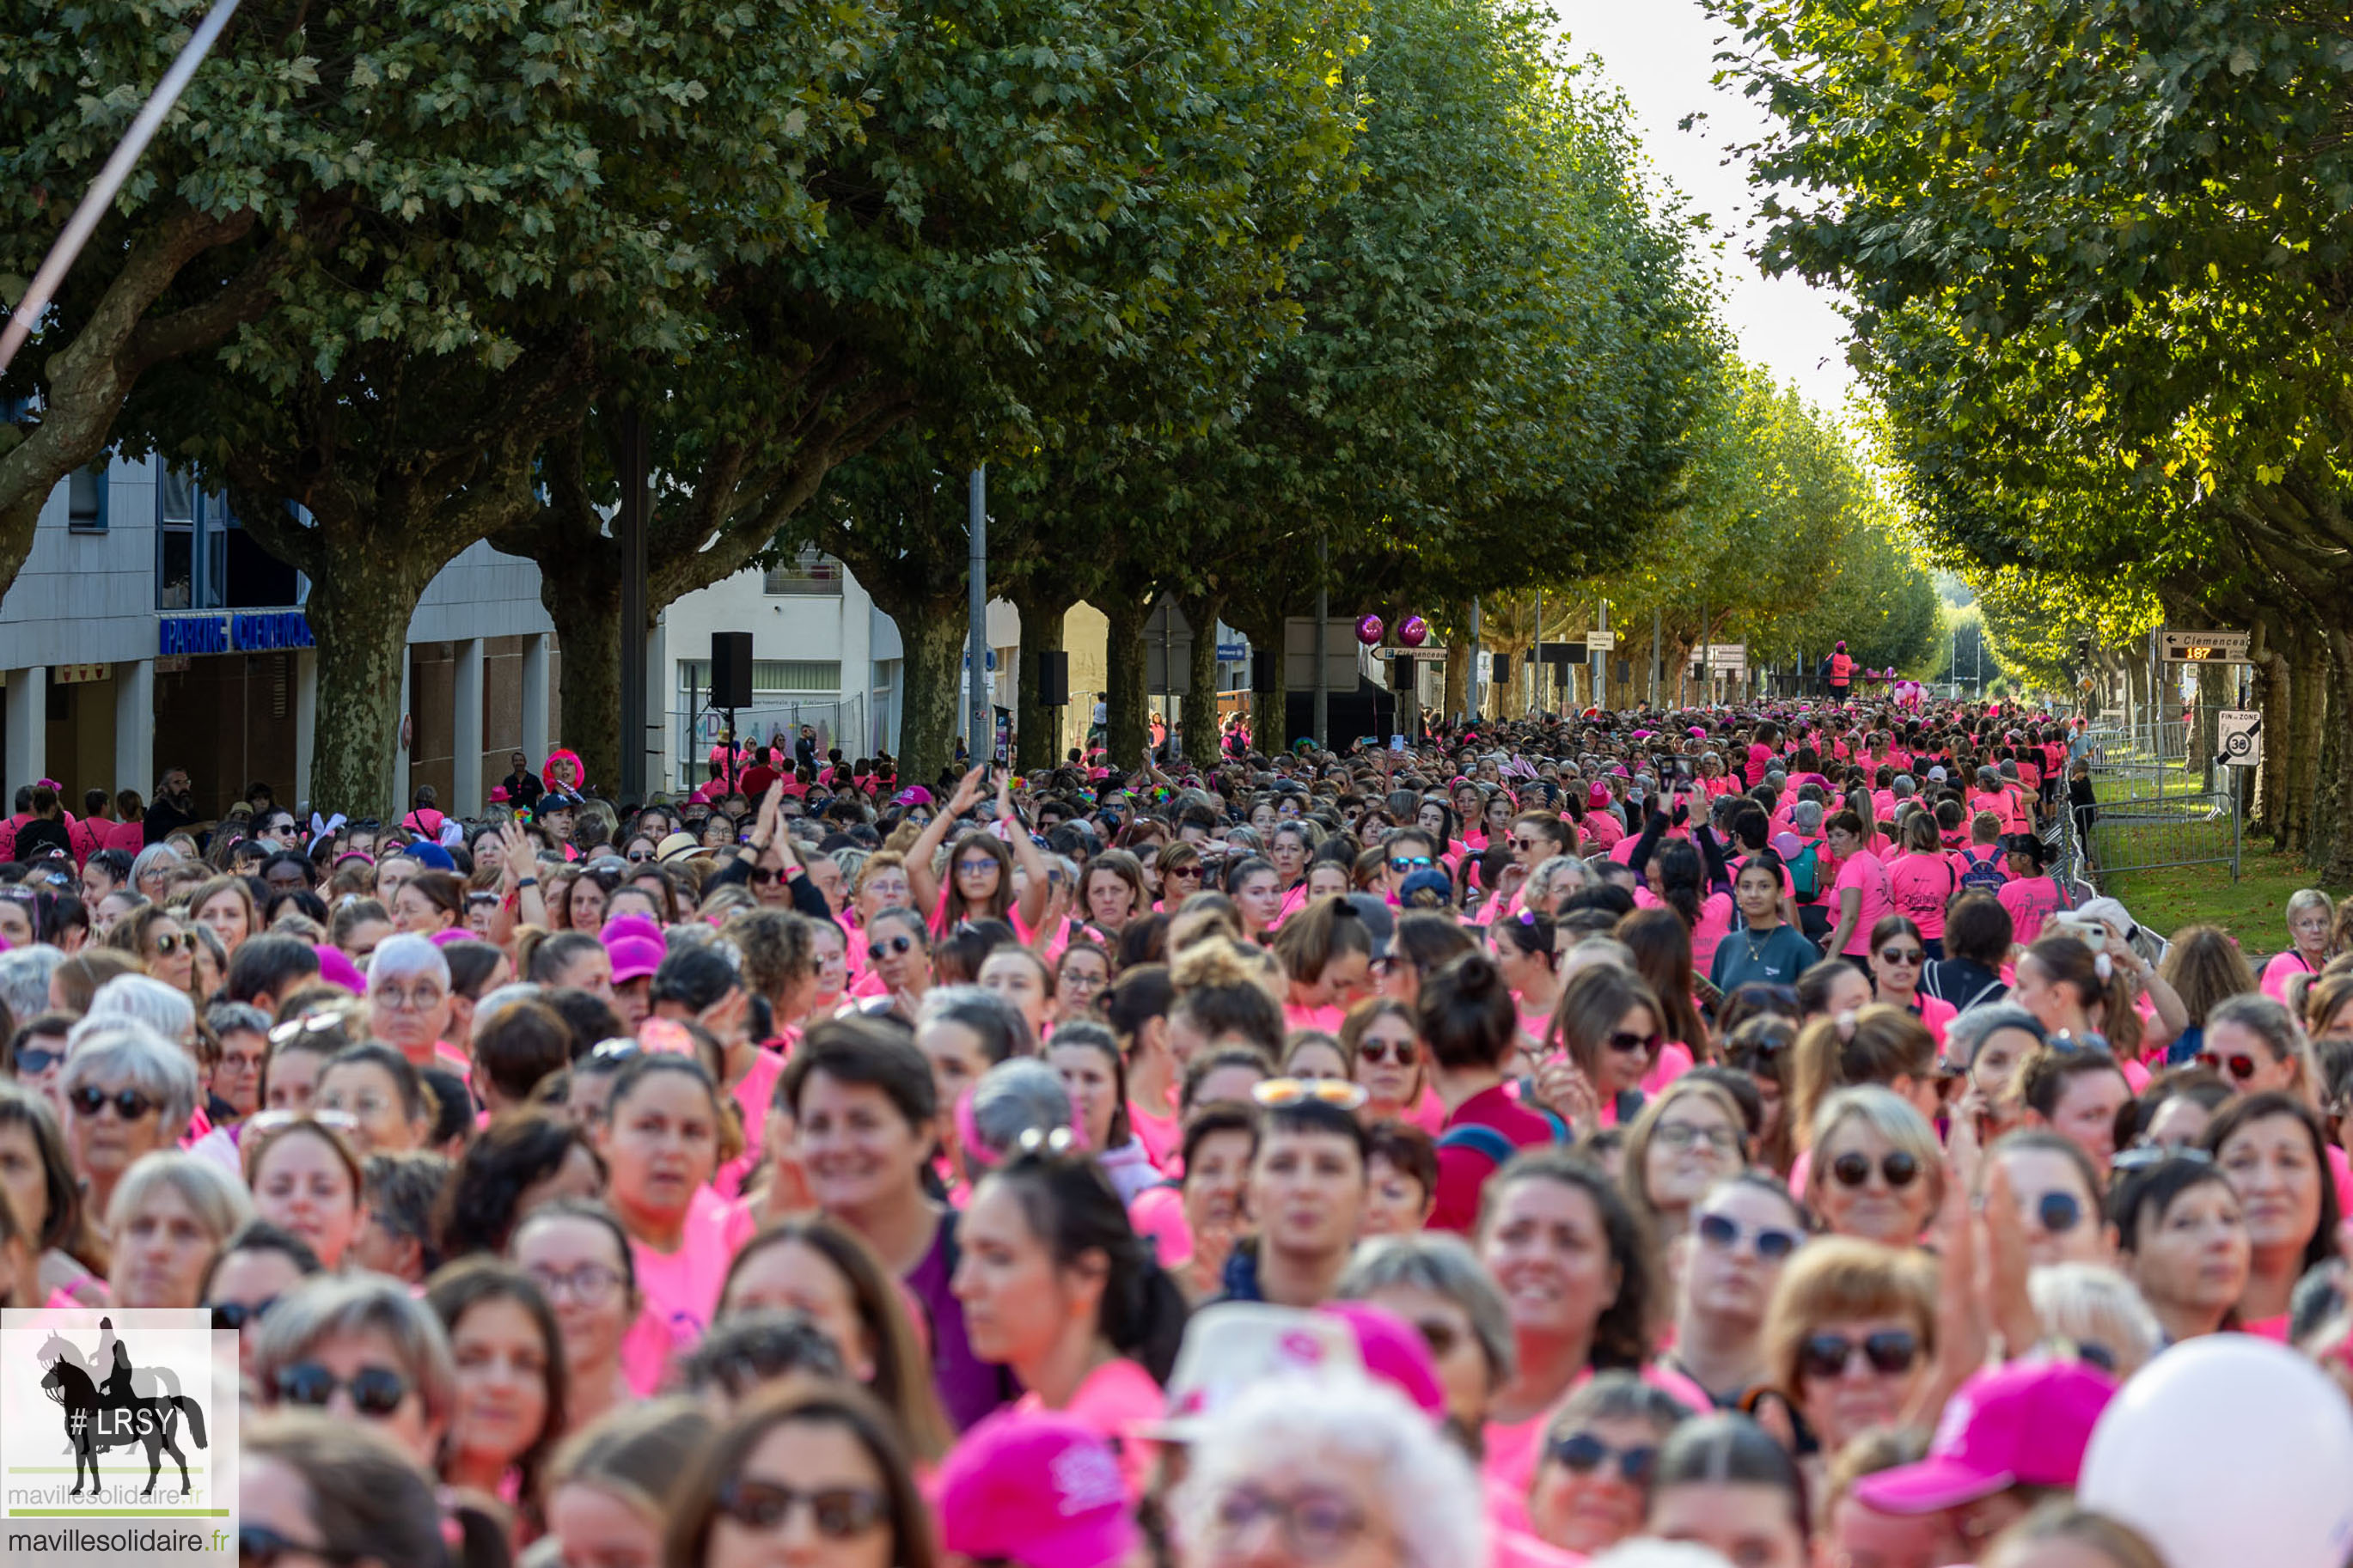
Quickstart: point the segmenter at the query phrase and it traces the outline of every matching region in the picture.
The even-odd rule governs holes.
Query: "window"
[[[108,527],[106,460],[102,458],[96,464],[74,472],[68,479],[69,502],[68,521],[69,530],[79,532],[104,532]]]
[[[158,484],[157,516],[158,548],[157,604],[164,610],[264,608],[295,605],[301,592],[292,568],[270,556],[244,532],[225,495],[206,492],[187,472],[166,469]]]
[[[841,666],[839,660],[754,660],[753,668],[754,700],[765,704],[769,699],[813,694],[832,695],[840,691]],[[707,702],[711,676],[709,660],[679,660],[680,688],[681,697],[697,696]]]
[[[846,572],[839,562],[813,548],[806,548],[787,563],[768,567],[764,573],[764,594],[774,595],[839,596]]]

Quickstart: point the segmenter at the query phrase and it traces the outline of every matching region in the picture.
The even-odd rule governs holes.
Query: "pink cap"
[[[455,942],[471,940],[480,940],[478,933],[465,926],[458,926],[436,932],[428,939],[436,947],[446,947]]]
[[[659,942],[632,933],[613,938],[606,943],[610,958],[613,984],[619,984],[651,976],[657,972],[666,954],[666,947]]]
[[[2094,1426],[2116,1390],[2104,1374],[2080,1362],[2038,1359],[2012,1363],[1972,1377],[1947,1401],[1926,1458],[1865,1477],[1854,1483],[1853,1495],[1868,1508],[1887,1515],[1916,1515],[1957,1507],[2021,1486],[2073,1489]]]
[[[1597,782],[1590,785],[1588,794],[1588,804],[1593,806],[1608,806],[1611,802],[1611,795],[1607,784]]]
[[[343,987],[355,994],[364,994],[366,990],[364,976],[352,960],[338,948],[329,944],[315,944],[313,950],[320,963],[320,977],[324,982]]]
[[[1006,1560],[1029,1568],[1111,1568],[1125,1560],[1140,1541],[1116,1458],[1108,1442],[1082,1421],[1058,1413],[1006,1409],[971,1427],[940,1466],[932,1490],[946,1551],[975,1560]]]
[[[1361,1301],[1329,1301],[1319,1310],[1344,1321],[1355,1335],[1366,1373],[1397,1388],[1435,1421],[1447,1414],[1446,1399],[1429,1343],[1418,1329],[1385,1309]]]
[[[607,921],[598,931],[599,940],[608,946],[622,937],[635,937],[660,943],[664,941],[661,927],[649,916],[631,912]]]

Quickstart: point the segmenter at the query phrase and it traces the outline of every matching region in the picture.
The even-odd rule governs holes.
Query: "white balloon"
[[[2217,1334],[2169,1348],[2124,1385],[2094,1427],[2082,1468],[2077,1495],[2082,1504],[2135,1525],[2159,1549],[2172,1568],[2344,1568],[2353,1549],[2353,1405],[2309,1360],[2277,1343],[2244,1334]]]

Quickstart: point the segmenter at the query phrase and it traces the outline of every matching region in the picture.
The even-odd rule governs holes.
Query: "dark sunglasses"
[[[47,1071],[53,1066],[63,1059],[65,1052],[30,1046],[26,1046],[17,1050],[16,1061],[16,1072],[21,1076],[37,1076]]]
[[[739,1476],[722,1485],[715,1501],[720,1511],[747,1528],[770,1531],[784,1523],[796,1510],[807,1507],[818,1534],[836,1541],[853,1539],[871,1530],[883,1521],[889,1504],[878,1490],[856,1487],[834,1487],[805,1490]]]
[[[1790,1257],[1802,1242],[1802,1237],[1793,1230],[1770,1226],[1748,1227],[1729,1216],[1719,1214],[1701,1214],[1694,1224],[1700,1241],[1718,1250],[1733,1251],[1744,1236],[1753,1238],[1754,1250],[1760,1258],[1777,1262]]]
[[[278,1398],[285,1404],[318,1408],[326,1406],[338,1388],[348,1388],[354,1410],[365,1417],[381,1419],[396,1413],[409,1392],[409,1381],[397,1371],[380,1365],[364,1365],[347,1381],[337,1377],[330,1369],[315,1362],[300,1362],[279,1369],[274,1380]]]
[[[1656,1034],[1640,1035],[1625,1031],[1612,1032],[1607,1038],[1607,1048],[1617,1053],[1648,1055],[1657,1047],[1659,1037]]]
[[[259,1322],[276,1303],[277,1298],[271,1297],[251,1304],[235,1302],[216,1303],[210,1307],[212,1325],[216,1330],[237,1331],[250,1324]]]
[[[748,873],[748,880],[752,886],[764,887],[771,885],[784,878],[787,874],[767,868],[755,867]]]
[[[1923,963],[1926,956],[1924,949],[1905,949],[1890,948],[1880,951],[1878,956],[1882,962],[1893,965],[1917,966]]]
[[[360,1562],[364,1553],[333,1547],[298,1542],[266,1525],[248,1523],[237,1527],[237,1558],[240,1564],[255,1568],[272,1568],[286,1557],[322,1561],[337,1567]]]
[[[69,1101],[76,1111],[85,1117],[95,1118],[106,1105],[111,1104],[123,1121],[137,1121],[158,1108],[159,1103],[136,1089],[126,1089],[110,1093],[92,1085],[75,1089]]]
[[[867,951],[870,960],[878,962],[889,955],[907,953],[914,945],[914,939],[908,935],[901,934],[889,939],[869,942]]]
[[[1836,1333],[1820,1333],[1808,1337],[1799,1347],[1799,1370],[1802,1376],[1827,1381],[1842,1375],[1857,1351],[1864,1354],[1873,1371],[1887,1376],[1907,1372],[1916,1362],[1919,1352],[1918,1338],[1909,1331],[1893,1330],[1874,1332],[1856,1341]]]
[[[197,940],[192,933],[167,933],[153,938],[153,946],[159,955],[169,954],[184,949],[193,952]]]
[[[655,852],[651,850],[631,850],[627,853],[626,858],[628,861],[634,864],[651,861],[657,858]]]
[[[1900,1189],[1909,1186],[1919,1176],[1919,1161],[1910,1152],[1893,1151],[1882,1157],[1878,1167],[1889,1187]],[[1869,1182],[1873,1165],[1869,1157],[1858,1152],[1850,1152],[1837,1156],[1831,1163],[1831,1175],[1842,1187],[1862,1188]]]
[[[1400,1067],[1411,1067],[1418,1061],[1418,1047],[1413,1041],[1390,1042],[1377,1039],[1361,1041],[1357,1048],[1358,1061],[1370,1065],[1382,1065],[1388,1061],[1393,1050],[1395,1062]]]
[[[1616,1450],[1589,1433],[1576,1433],[1555,1441],[1547,1450],[1552,1458],[1577,1475],[1590,1475],[1614,1457],[1620,1478],[1630,1487],[1648,1488],[1659,1452],[1655,1447],[1642,1446]]]
[[[2226,1056],[2212,1052],[2202,1051],[2194,1058],[2198,1064],[2234,1079],[2242,1080],[2252,1078],[2257,1069],[2257,1064],[2253,1055],[2245,1053],[2232,1053]]]

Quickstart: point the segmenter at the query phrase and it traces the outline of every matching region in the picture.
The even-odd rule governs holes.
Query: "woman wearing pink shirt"
[[[1865,848],[1863,821],[1851,809],[1835,814],[1827,824],[1828,842],[1840,865],[1832,890],[1838,903],[1834,927],[1824,945],[1827,953],[1862,961],[1868,957],[1870,931],[1893,910],[1886,867]]]
[[[2285,908],[2285,921],[2291,945],[2268,961],[2261,975],[2261,988],[2265,994],[2284,1002],[2289,980],[2299,973],[2316,973],[2330,956],[2333,939],[2334,909],[2327,893],[2309,888],[2294,892]]]
[[[1314,1027],[1335,1033],[1346,1007],[1372,993],[1372,937],[1363,917],[1346,898],[1319,899],[1285,924],[1272,944],[1289,982],[1284,1014],[1291,1027]]]
[[[1953,1005],[1917,992],[1926,955],[1926,945],[1915,924],[1905,915],[1892,915],[1879,921],[1872,930],[1869,962],[1874,987],[1874,1001],[1902,1009],[1920,1019],[1941,1050],[1947,1025],[1957,1014]]]
[[[629,1237],[636,1279],[650,1314],[668,1330],[674,1348],[690,1344],[709,1326],[729,1261],[721,1221],[725,1210],[712,1198],[698,1205],[723,1157],[732,1157],[733,1125],[723,1112],[719,1090],[700,1062],[690,1057],[649,1052],[632,1058],[617,1076],[596,1138],[607,1167],[607,1199]]]
[[[1174,1364],[1187,1311],[1181,1290],[1133,1231],[1124,1209],[1097,1164],[1082,1152],[1043,1148],[1017,1156],[981,1182],[959,1229],[960,1256],[952,1283],[976,1355],[1010,1369],[1026,1391],[1023,1405],[1062,1411],[1087,1424],[1121,1450],[1121,1468],[1133,1497],[1141,1497],[1150,1467],[1151,1450],[1130,1435],[1166,1413],[1162,1385]]]
[[[1921,934],[1929,958],[1942,959],[1945,910],[1959,886],[1958,875],[1943,847],[1936,817],[1923,809],[1907,816],[1900,831],[1903,850],[1887,868],[1888,895],[1894,912],[1909,919]]]

